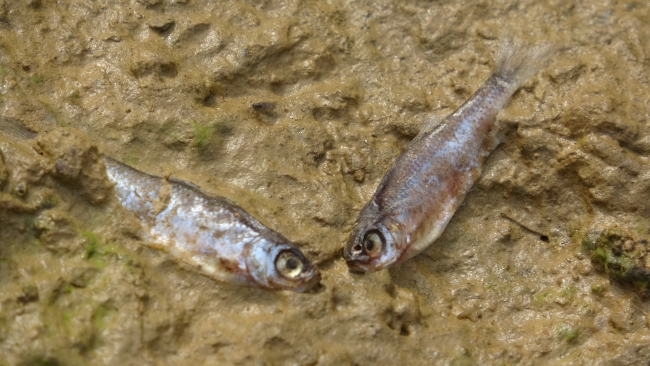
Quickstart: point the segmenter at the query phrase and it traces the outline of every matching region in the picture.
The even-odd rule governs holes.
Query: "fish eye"
[[[384,243],[384,239],[382,235],[377,231],[370,231],[364,236],[363,243],[363,247],[367,255],[371,257],[377,257],[383,249]]]
[[[298,276],[302,271],[303,267],[303,260],[299,256],[294,253],[290,251],[283,251],[277,258],[275,262],[276,269],[283,275],[289,278],[294,278]]]

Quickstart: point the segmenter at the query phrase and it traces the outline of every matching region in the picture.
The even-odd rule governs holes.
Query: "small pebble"
[[[15,190],[16,195],[23,197],[26,195],[27,191],[27,185],[25,182],[21,182],[16,185]]]

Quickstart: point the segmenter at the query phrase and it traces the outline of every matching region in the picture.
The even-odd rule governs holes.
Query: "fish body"
[[[224,198],[207,195],[194,185],[177,179],[166,179],[144,173],[108,157],[103,157],[108,177],[115,185],[115,195],[122,206],[138,218],[146,234],[145,240],[153,247],[167,252],[181,261],[197,267],[201,273],[216,280],[275,289],[290,289],[296,291],[305,291],[320,282],[320,273],[293,244],[281,235],[267,228],[241,208]]]
[[[500,50],[496,69],[479,90],[457,110],[448,116],[440,123],[429,122],[397,159],[382,180],[372,198],[361,211],[344,252],[345,259],[353,272],[374,271],[400,263],[418,254],[439,237],[473,185],[480,175],[482,163],[499,142],[496,136],[496,116],[523,82],[539,70],[551,52],[550,46],[539,46],[527,49],[506,41]]]

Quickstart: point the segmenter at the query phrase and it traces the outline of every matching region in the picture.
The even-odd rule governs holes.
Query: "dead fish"
[[[241,208],[225,198],[207,195],[194,185],[174,178],[165,179],[145,173],[105,156],[104,161],[108,177],[115,185],[115,195],[125,209],[134,213],[139,219],[146,232],[146,239],[152,246],[165,251],[181,261],[197,267],[205,275],[219,281],[238,283],[274,289],[290,289],[296,291],[305,291],[320,282],[320,272],[296,247],[280,234],[266,227]]]
[[[496,133],[496,115],[505,105],[515,91],[530,77],[539,71],[554,52],[555,48],[547,44],[526,48],[517,42],[507,41],[502,44],[497,57],[496,69],[479,90],[457,110],[441,121],[431,120],[405,149],[385,175],[371,199],[362,209],[344,251],[346,261],[351,271],[360,273],[374,271],[400,263],[418,254],[430,245],[440,236],[480,174],[482,163],[499,142]]]
[[[108,179],[114,184],[115,197],[124,209],[133,213],[140,222],[145,234],[144,238],[147,245],[167,252],[175,259],[198,268],[200,273],[215,280],[273,289],[288,289],[301,292],[310,289],[320,282],[320,274],[317,268],[285,237],[263,225],[243,209],[227,199],[209,195],[193,184],[172,178],[166,179],[142,172],[104,155],[103,159]],[[35,139],[36,134],[28,130],[18,122],[0,118],[0,131],[17,140]]]

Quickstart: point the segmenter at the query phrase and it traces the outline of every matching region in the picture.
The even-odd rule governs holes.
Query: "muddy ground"
[[[108,1],[0,0],[0,106],[2,118],[20,122],[43,137],[66,126],[81,131],[77,140],[57,146],[0,138],[0,365],[406,365],[429,364],[454,365],[644,365],[650,360],[649,270],[650,190],[650,5],[644,1],[258,1],[140,0]],[[384,173],[430,115],[446,115],[463,103],[488,77],[494,65],[494,53],[506,33],[529,42],[554,42],[565,48],[546,69],[526,82],[499,117],[505,138],[487,161],[481,178],[440,239],[422,254],[395,268],[364,276],[349,274],[341,252],[359,209],[371,196]],[[152,174],[178,177],[235,201],[267,225],[293,240],[322,269],[323,287],[315,293],[276,292],[217,283],[145,244],[133,219],[119,208],[98,172],[96,145],[99,151]],[[79,151],[72,169],[61,175],[56,165],[56,148]]]

